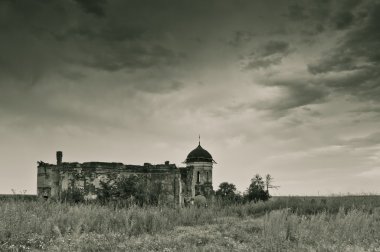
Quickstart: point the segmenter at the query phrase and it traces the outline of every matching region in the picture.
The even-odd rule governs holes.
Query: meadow
[[[176,209],[165,207],[136,207],[124,208],[113,205],[59,203],[35,199],[11,198],[0,198],[0,251],[173,251],[380,251],[380,196],[364,195],[362,196],[301,197],[275,197],[266,202],[252,203],[241,205],[227,205],[217,202],[206,208],[188,208]]]

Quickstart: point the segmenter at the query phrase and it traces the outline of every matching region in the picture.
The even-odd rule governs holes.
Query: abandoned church
[[[101,187],[101,181],[108,181],[123,176],[127,177],[135,175],[142,176],[147,186],[154,184],[158,184],[166,194],[166,200],[175,205],[182,206],[185,201],[198,195],[202,195],[208,198],[213,195],[212,174],[213,164],[216,163],[209,152],[201,147],[200,142],[198,146],[188,154],[185,161],[186,167],[179,167],[167,161],[163,164],[156,164],[144,163],[144,165],[127,165],[122,163],[110,162],[86,162],[82,163],[74,162],[62,162],[63,154],[60,150],[56,152],[56,164],[51,164],[40,161],[38,162],[37,183],[37,190],[38,196],[46,198],[59,198],[63,192],[75,187],[83,191],[86,196],[91,197],[96,197],[96,193]]]

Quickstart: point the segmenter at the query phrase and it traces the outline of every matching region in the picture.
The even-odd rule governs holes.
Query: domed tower
[[[213,164],[216,163],[213,159],[210,153],[206,150],[202,148],[199,141],[198,146],[188,154],[185,161],[187,169],[189,170],[189,174],[191,179],[191,191],[192,197],[199,195],[203,195],[207,197],[213,193],[212,180],[212,174]]]

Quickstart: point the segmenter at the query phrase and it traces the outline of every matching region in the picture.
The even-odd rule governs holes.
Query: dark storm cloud
[[[362,18],[363,13],[359,12],[358,14],[357,12],[357,8],[361,5],[362,1],[360,0],[347,0],[345,1],[341,1],[335,2],[335,7],[330,15],[330,17],[327,24],[329,26],[333,29],[340,30],[348,29],[349,28],[357,22],[361,20]]]
[[[71,39],[80,39],[99,40],[111,42],[119,42],[142,39],[144,34],[147,30],[139,26],[132,26],[128,24],[113,24],[111,25],[102,25],[99,27],[90,27],[81,25],[58,32],[53,32],[55,39],[60,40],[67,41]]]
[[[280,88],[283,95],[276,99],[255,107],[259,109],[269,109],[273,115],[278,116],[286,115],[291,109],[305,106],[309,104],[316,104],[326,102],[331,95],[338,96],[349,94],[364,102],[371,101],[378,105],[380,94],[380,58],[379,54],[380,50],[380,33],[377,26],[380,22],[380,5],[375,3],[368,2],[368,4],[361,7],[361,12],[366,11],[368,14],[357,23],[350,19],[334,20],[334,29],[347,29],[347,31],[338,42],[335,46],[324,52],[319,60],[308,64],[308,72],[301,77],[289,76],[281,77],[281,73],[277,77],[270,76],[261,82],[262,85]],[[350,11],[358,6],[359,1],[346,1],[346,7],[342,8],[343,12]],[[336,17],[341,15],[333,10],[331,16]],[[377,113],[376,109],[371,109],[366,112]],[[283,46],[285,52],[290,49]],[[278,61],[273,62],[278,64]]]
[[[287,116],[293,113],[296,109],[301,108],[304,113],[309,117],[316,117],[321,115],[318,111],[310,109],[307,105],[320,104],[326,102],[330,93],[329,89],[322,85],[318,85],[314,82],[307,78],[283,78],[274,80],[267,79],[260,84],[266,87],[276,88],[281,95],[277,97],[268,97],[268,99],[263,99],[250,102],[245,102],[225,107],[227,111],[236,113],[236,112],[253,109],[261,111],[266,111],[271,118],[279,118]],[[304,119],[298,119],[299,123]]]
[[[144,116],[146,104],[139,104],[143,98],[133,100],[137,93],[164,94],[179,90],[184,86],[183,82],[167,70],[179,64],[184,56],[166,44],[161,32],[166,27],[160,27],[154,19],[139,19],[140,13],[135,13],[131,7],[120,11],[117,5],[133,2],[113,1],[112,5],[105,1],[0,1],[0,26],[2,33],[0,47],[0,127],[7,127],[24,130],[45,129],[76,126],[100,128],[105,127],[127,127],[124,119],[117,110],[124,106],[124,113],[129,113],[128,118]],[[108,15],[110,6],[112,15]]]
[[[348,27],[352,24],[354,20],[354,16],[352,13],[348,12],[341,12],[336,15],[336,16],[332,18],[333,24],[334,24],[336,29],[340,29],[338,30],[344,29]]]
[[[359,66],[357,66],[357,61],[349,55],[342,53],[331,52],[332,56],[326,56],[316,63],[310,64],[309,63],[308,68],[309,72],[313,74],[317,74],[329,72],[337,72],[349,70],[354,70],[359,68]]]
[[[86,76],[82,73],[78,71],[68,70],[70,71],[60,71],[60,74],[66,79],[74,81],[78,81],[83,80]]]
[[[325,19],[329,16],[331,12],[332,0],[322,0],[318,1],[314,1],[312,5],[307,5],[306,3],[306,6],[310,6],[309,13],[310,17],[318,20]]]
[[[49,30],[54,29],[59,30],[64,26],[65,20],[64,10],[56,2],[44,1],[0,1],[0,27],[2,31],[2,35],[0,47],[0,85],[4,85],[8,82],[8,78],[17,79],[23,85],[27,85],[34,82],[52,69],[56,67],[58,68],[62,66],[60,57],[62,53],[54,44],[54,42],[49,35]]]
[[[97,70],[108,72],[125,72],[128,76],[132,72],[147,71],[145,77],[131,78],[123,84],[142,91],[153,92],[176,90],[184,86],[186,82],[177,81],[177,77],[171,77],[169,72],[164,72],[170,77],[166,79],[158,74],[164,68],[175,68],[189,59],[184,55],[191,55],[193,50],[199,49],[174,46],[177,42],[169,45],[165,39],[182,37],[194,31],[196,36],[207,34],[210,30],[209,23],[221,21],[232,7],[227,3],[215,6],[210,2],[197,1],[191,4],[182,2],[170,1],[164,4],[133,1],[87,1],[80,0],[67,2],[29,2],[19,9],[16,1],[7,3],[7,15],[2,17],[7,21],[6,38],[0,49],[1,74],[18,78],[22,77],[22,82],[32,85],[47,76],[57,73],[70,80],[81,82],[86,78],[86,69]],[[356,25],[353,19],[347,18],[360,1],[344,1],[336,6],[343,6],[338,11],[333,8],[330,1],[307,2],[297,1],[288,8],[293,20],[303,18],[317,22],[333,17],[337,29],[347,29]],[[321,85],[317,87],[312,78],[301,83],[297,80],[290,86],[287,80],[270,84],[283,88],[286,99],[282,101],[278,100],[270,105],[275,110],[285,110],[322,101],[328,91]],[[292,50],[286,38],[279,37],[263,43],[244,59],[244,70],[264,70],[273,66],[278,66]],[[332,52],[320,61],[308,67],[314,76],[330,71],[361,70],[363,66],[358,66],[356,59],[342,50],[337,53]],[[238,30],[234,27],[230,44],[238,48],[243,45],[250,46],[256,33],[247,29]],[[233,10],[240,11],[244,8],[248,10],[253,7],[243,3],[233,6]],[[344,82],[325,80],[328,86],[337,88]],[[366,68],[371,74],[360,74],[374,77],[375,73]],[[243,24],[249,19],[245,15]],[[189,42],[195,36],[189,36]],[[349,33],[355,33],[354,29]]]
[[[327,77],[323,77],[319,80],[327,86],[332,88],[337,91],[350,93],[356,96],[366,98],[370,98],[370,96],[378,94],[380,73],[378,68],[374,67],[366,67],[366,68],[338,73],[337,72],[336,77],[329,78]]]
[[[297,22],[295,21],[300,21],[309,19],[314,20],[320,20],[328,18],[330,14],[331,6],[331,2],[333,1],[327,0],[321,0],[319,1],[296,1],[289,5],[288,8],[288,12],[286,16],[291,20]]]
[[[289,49],[289,45],[287,42],[281,41],[270,41],[267,43],[261,48],[257,51],[257,54],[262,57],[266,57],[275,54],[281,54],[285,55],[287,54]]]
[[[363,2],[360,0],[352,0],[338,1],[324,0],[322,1],[297,1],[289,5],[286,16],[292,21],[299,22],[303,22],[307,24],[307,28],[301,30],[303,35],[312,36],[319,34],[327,29],[338,30],[343,30],[348,28],[353,25],[356,21],[361,19],[361,13],[354,13],[358,7]]]
[[[81,7],[85,12],[93,14],[98,16],[101,17],[105,16],[105,8],[106,0],[75,0]]]
[[[355,8],[364,1],[360,0],[345,0],[343,1],[338,1],[340,9],[341,10],[346,11],[351,10]]]
[[[327,53],[317,62],[309,64],[308,68],[311,73],[317,76],[322,76],[334,74],[338,76],[335,80],[327,80],[326,84],[331,87],[335,88],[339,88],[340,91],[349,93],[360,98],[371,99],[377,101],[380,94],[380,42],[380,31],[377,26],[380,22],[380,4],[375,3],[367,5],[367,16],[362,23],[351,29],[342,39],[336,47],[332,49]]]
[[[247,31],[236,31],[233,36],[231,40],[229,41],[228,42],[229,45],[236,47],[238,47],[242,45],[251,41],[255,36],[256,35],[251,32]]]
[[[280,64],[283,58],[288,55],[290,51],[288,43],[283,41],[269,41],[263,45],[258,48],[253,52],[249,55],[246,58],[247,63],[245,63],[244,69],[247,70],[253,69],[252,70],[263,68],[267,68],[272,65],[276,65]]]
[[[2,43],[0,47],[0,78],[5,76],[20,80],[23,84],[32,83],[34,79],[58,72],[67,72],[66,68],[72,68],[78,65],[108,71],[143,69],[177,64],[184,55],[167,47],[159,37],[159,31],[151,31],[147,34],[147,27],[152,20],[147,20],[143,23],[137,24],[133,16],[113,16],[95,20],[79,10],[78,4],[89,13],[103,16],[106,1],[80,1],[75,2],[7,1],[2,3],[1,27],[4,27]]]
[[[290,5],[289,5],[288,9],[288,13],[287,15],[291,20],[296,21],[300,21],[307,18],[306,11],[305,7],[301,5],[298,3],[294,3]]]
[[[72,59],[74,62],[82,64],[89,67],[110,71],[115,71],[123,69],[141,69],[164,65],[173,65],[179,62],[182,56],[160,45],[143,45],[136,43],[129,43],[131,44],[115,45],[109,45],[111,46],[104,45],[97,50],[96,47],[92,48],[84,48],[84,56],[76,59],[75,55]]]
[[[263,58],[255,58],[253,57],[244,67],[245,70],[252,70],[264,68],[267,68],[273,65],[277,65],[281,63],[282,58],[281,57]]]
[[[308,63],[308,73],[304,73],[301,77],[278,74],[269,75],[263,80],[259,81],[263,86],[275,87],[281,90],[281,96],[271,100],[248,106],[260,109],[269,110],[275,117],[288,115],[291,110],[311,104],[317,104],[327,102],[330,95],[343,95],[348,93],[365,101],[371,100],[378,103],[380,95],[380,71],[379,67],[380,33],[376,25],[380,23],[379,3],[367,2],[363,5],[360,1],[342,1],[335,2],[329,1],[313,2],[309,5],[299,1],[289,7],[293,19],[304,19],[310,22],[328,27],[332,30],[341,30],[346,29],[347,31],[335,46],[323,53],[319,61]],[[249,61],[245,65],[245,69],[264,69],[274,65],[279,65],[284,57],[290,53],[290,47],[288,43],[281,41],[272,41],[254,51],[250,56]],[[308,35],[316,35],[316,33],[309,33]],[[323,28],[319,32],[324,32]]]
[[[306,105],[319,103],[324,101],[328,93],[325,89],[303,83],[301,84],[295,84],[287,87],[287,98],[279,102],[275,103],[272,109],[279,110],[285,110],[300,107]]]
[[[321,86],[315,85],[315,83],[311,83],[307,80],[301,79],[296,79],[292,80],[278,80],[270,83],[266,83],[267,86],[274,86],[283,89],[283,96],[277,100],[266,102],[267,103],[256,104],[255,107],[261,109],[270,109],[274,114],[279,115],[285,115],[289,110],[307,105],[320,103],[325,101],[325,100],[329,94],[328,90]]]

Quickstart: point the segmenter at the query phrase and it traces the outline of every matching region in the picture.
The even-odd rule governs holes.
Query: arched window
[[[197,183],[200,183],[200,172],[198,170],[197,175]]]
[[[210,173],[206,172],[206,182],[209,182],[209,174]]]

